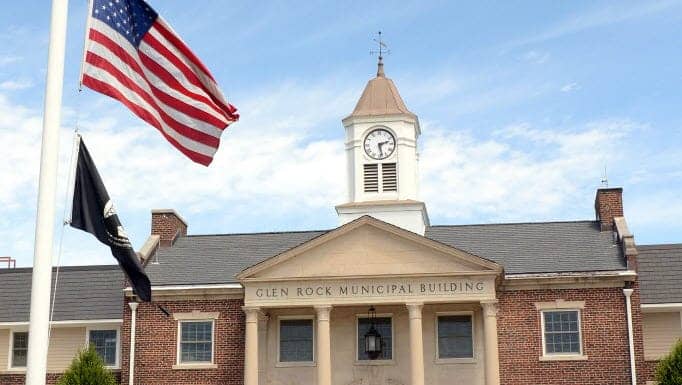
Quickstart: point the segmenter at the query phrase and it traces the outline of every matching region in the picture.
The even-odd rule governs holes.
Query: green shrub
[[[655,377],[659,385],[682,385],[682,340],[678,340],[669,355],[662,359],[657,365]]]
[[[81,350],[72,362],[69,368],[59,380],[57,385],[117,385],[116,379],[109,370],[106,369],[103,361],[99,355],[91,345],[89,348]]]

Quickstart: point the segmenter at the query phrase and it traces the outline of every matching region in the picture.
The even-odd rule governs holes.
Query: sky
[[[78,91],[78,75],[83,46],[86,0],[70,1],[60,148],[58,205],[55,223],[55,264],[69,265],[114,263],[108,249],[89,235],[62,225],[73,133],[79,127],[134,245],[139,248],[149,236],[151,208],[173,208],[189,222],[189,234],[204,234],[329,229],[339,225],[334,206],[346,202],[342,118],[351,112],[364,87],[376,72],[373,38],[380,29],[391,51],[385,58],[386,75],[393,79],[408,107],[419,116],[422,132],[419,142],[421,199],[426,203],[432,224],[460,224],[594,219],[594,194],[606,174],[610,187],[623,187],[625,216],[638,244],[682,242],[682,36],[682,1],[461,2],[419,1],[303,1],[149,0],[150,4],[164,17],[210,69],[230,101],[238,108],[242,119],[227,130],[213,164],[208,168],[192,163],[116,101],[89,90]],[[0,254],[16,257],[18,267],[32,264],[50,9],[44,0],[5,3],[0,18],[0,195]]]

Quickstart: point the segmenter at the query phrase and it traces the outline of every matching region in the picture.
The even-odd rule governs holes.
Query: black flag
[[[120,266],[130,280],[135,293],[143,301],[151,302],[151,291],[150,282],[125,232],[98,172],[81,137],[79,147],[73,199],[71,226],[85,231],[92,234],[101,242],[109,246],[113,255],[117,260]]]

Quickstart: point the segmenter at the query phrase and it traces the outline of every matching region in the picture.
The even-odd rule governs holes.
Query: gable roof
[[[627,269],[618,245],[614,242],[612,232],[601,232],[597,221],[577,221],[573,222],[551,222],[442,226],[432,226],[426,229],[426,237],[497,263],[503,266],[507,274],[555,272],[606,271]],[[180,237],[172,247],[159,249],[155,258],[159,264],[149,263],[146,268],[153,286],[237,283],[236,275],[243,270],[329,232],[330,230],[312,231],[188,236]]]
[[[311,240],[265,260],[246,269],[237,275],[237,279],[246,279],[263,270],[286,261],[305,251],[325,243],[363,226],[371,226],[385,232],[381,234],[391,233],[409,241],[420,243],[433,250],[437,250],[456,257],[461,260],[484,269],[496,272],[502,272],[502,267],[496,263],[456,248],[422,236],[389,223],[380,220],[368,215],[364,215],[333,230],[327,232]]]
[[[647,304],[674,303],[682,303],[682,244],[664,244],[660,245],[638,245],[637,250],[639,251],[638,260],[638,268],[640,288],[641,302]]]
[[[614,240],[612,231],[601,231],[598,221],[573,221],[571,222],[550,222],[495,224],[448,226],[432,226],[426,229],[426,237],[442,242],[490,259],[504,266],[506,274],[624,270],[627,268],[619,246]]]
[[[117,264],[101,266],[60,267],[59,280],[56,293],[53,321],[86,320],[123,319],[123,307],[122,292],[124,285],[124,276]],[[32,273],[32,268],[0,269],[0,322],[29,322],[29,317]],[[53,270],[51,287],[54,287],[55,269]]]
[[[153,286],[232,283],[237,282],[235,278],[238,273],[249,267],[319,236],[328,231],[319,231],[280,232],[213,235],[194,235],[179,237],[173,246],[169,248],[160,248],[147,266],[146,270]]]

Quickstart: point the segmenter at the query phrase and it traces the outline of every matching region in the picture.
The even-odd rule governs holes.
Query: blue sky
[[[237,2],[218,0],[173,1],[150,1],[212,71],[228,98],[239,108],[243,118],[226,133],[214,163],[208,170],[187,160],[119,104],[89,90],[77,93],[77,81],[85,24],[85,1],[70,1],[60,167],[59,214],[63,208],[72,130],[77,124],[83,134],[134,244],[140,246],[148,235],[151,208],[174,208],[188,220],[191,234],[332,228],[338,224],[333,206],[346,200],[342,118],[351,111],[367,80],[374,75],[376,58],[369,55],[374,33],[381,28],[392,52],[385,58],[387,75],[394,79],[409,108],[419,116],[423,134],[420,140],[421,194],[434,224],[446,224],[593,219],[593,199],[606,165],[610,186],[624,186],[626,216],[639,244],[682,242],[682,115],[682,56],[679,26],[682,21],[682,1],[618,2],[337,2]],[[0,167],[0,255],[13,255],[21,266],[31,265],[49,10],[42,0],[7,3],[0,17],[0,134],[5,162]],[[111,263],[109,251],[85,234],[68,228],[63,231],[62,264]],[[61,226],[57,223],[56,244],[62,235]]]

